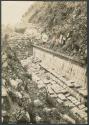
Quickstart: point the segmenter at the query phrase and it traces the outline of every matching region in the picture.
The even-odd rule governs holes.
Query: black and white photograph
[[[2,123],[10,124],[19,123],[23,123],[27,125],[27,123],[31,124],[35,123],[36,124],[88,124],[88,73],[87,68],[88,64],[87,59],[87,0],[69,1],[65,0],[53,1],[49,1],[1,1],[1,70],[2,68],[1,77],[1,117]]]

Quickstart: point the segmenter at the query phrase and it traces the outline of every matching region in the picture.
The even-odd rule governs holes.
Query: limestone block
[[[2,88],[2,96],[7,96],[7,90],[3,85]]]
[[[66,93],[65,96],[68,97],[70,96],[70,93]]]
[[[80,89],[79,92],[80,93],[84,96],[87,96],[88,94],[87,90],[85,89]]]
[[[18,84],[19,84],[18,80],[10,79],[10,82],[13,87],[17,88]]]
[[[50,97],[53,98],[57,98],[57,94],[53,93],[55,94],[51,94]]]
[[[85,106],[86,105],[82,104],[78,106],[80,110],[81,109],[85,108]]]
[[[54,94],[54,92],[51,87],[50,85],[48,86],[47,87],[47,92],[50,94]]]
[[[73,83],[74,87],[79,88],[81,87],[80,83],[76,82]]]
[[[51,109],[46,107],[44,109],[43,107],[43,112],[49,113],[50,111],[51,113]]]
[[[34,100],[34,106],[37,107],[44,105],[42,103],[39,99],[35,99],[37,100]]]
[[[73,124],[77,123],[75,121],[75,120],[66,114],[62,116],[64,117],[63,118],[67,120],[69,122]]]
[[[45,79],[43,80],[44,84],[49,84],[51,82],[49,80]]]
[[[66,94],[68,91],[66,88],[65,89],[61,89],[61,91],[60,92],[64,94]]]
[[[36,123],[40,123],[42,120],[43,119],[39,116],[36,116],[35,120],[36,118]]]
[[[38,84],[38,88],[40,89],[45,87],[45,83],[44,85],[43,81],[39,81]]]
[[[63,103],[63,101],[62,100],[58,98],[57,101],[59,104]]]
[[[2,57],[2,61],[5,61],[7,59],[7,55],[5,54],[3,54]]]
[[[36,82],[38,82],[40,79],[37,75],[33,74],[32,75],[32,80]]]
[[[70,97],[66,97],[76,105],[77,105],[81,103],[75,98],[71,96],[68,96]]]
[[[66,97],[62,94],[58,94],[58,97],[62,100],[66,100]]]
[[[52,84],[51,88],[52,86],[52,88],[55,92],[56,93],[60,93],[61,89],[64,89],[62,87],[57,84]]]
[[[5,86],[6,80],[4,79],[2,79],[2,85]]]
[[[5,61],[2,66],[4,68],[6,68],[8,65],[7,61],[6,63]]]
[[[66,81],[66,83],[69,87],[73,87],[74,86],[73,83],[69,82],[71,81]]]
[[[71,107],[76,106],[70,101],[68,100],[64,102],[64,105],[67,106]]]
[[[19,92],[15,92],[16,96],[17,97],[22,98],[22,94]]]

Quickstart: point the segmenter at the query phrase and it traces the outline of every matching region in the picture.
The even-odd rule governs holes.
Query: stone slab
[[[87,96],[88,94],[87,90],[85,89],[79,89],[79,94],[80,92],[83,96]]]
[[[54,93],[58,93],[57,94],[61,92],[59,91],[63,88],[57,84],[52,84],[51,88],[52,86],[52,89],[56,92]]]
[[[57,94],[51,94],[50,97],[55,98],[57,98]]]
[[[50,80],[45,79],[43,80],[44,84],[49,84],[50,82]]]
[[[63,103],[63,101],[62,100],[58,98],[57,101],[59,104]]]
[[[86,105],[82,104],[78,106],[80,110],[81,109],[85,108],[85,106]]]
[[[71,107],[76,106],[70,101],[68,100],[64,102],[64,105],[67,106]]]
[[[80,103],[75,97],[69,96],[70,97],[66,97],[76,105],[80,104]]]
[[[58,94],[58,98],[60,98],[62,100],[66,100],[66,97],[62,94]]]
[[[47,86],[47,90],[49,94],[54,94],[54,92],[51,87],[52,86]]]
[[[73,124],[77,123],[75,121],[75,120],[66,114],[62,116],[64,117],[63,118],[69,122]]]

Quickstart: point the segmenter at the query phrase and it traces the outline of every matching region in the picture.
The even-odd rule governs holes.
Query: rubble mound
[[[38,88],[36,82],[32,80],[31,73],[28,74],[27,70],[23,67],[17,56],[15,52],[12,48],[11,49],[8,43],[2,47],[2,69],[3,67],[2,76],[2,89],[3,87],[2,96],[2,100],[3,98],[2,105],[2,119],[4,123],[28,123],[26,122],[35,123],[60,123],[61,118],[60,118],[59,113],[60,112],[56,112],[56,115],[53,109],[54,107],[55,106],[50,106],[46,99],[47,97],[47,93],[45,87],[41,88]],[[49,109],[49,106],[50,108],[50,110],[48,115],[46,115],[44,114],[48,112],[43,109]],[[53,116],[53,119],[50,117]],[[52,115],[50,114],[52,111]],[[35,59],[34,61],[36,61]],[[57,108],[56,110],[57,111]]]

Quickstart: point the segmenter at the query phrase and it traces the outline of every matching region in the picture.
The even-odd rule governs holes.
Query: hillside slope
[[[44,43],[44,38],[43,40],[41,36],[41,39],[35,42],[38,44],[47,48],[48,48],[61,52],[79,59],[85,64],[87,60],[87,3],[82,1],[83,2],[72,2],[60,1],[58,2],[36,2],[36,3],[32,5],[32,7],[27,10],[29,11],[25,13],[22,18],[23,24],[32,24],[30,23],[37,25],[37,27],[39,26],[42,30],[40,31],[42,31],[40,35],[42,36],[42,33],[45,33],[48,38]],[[29,29],[30,31],[30,28]]]

